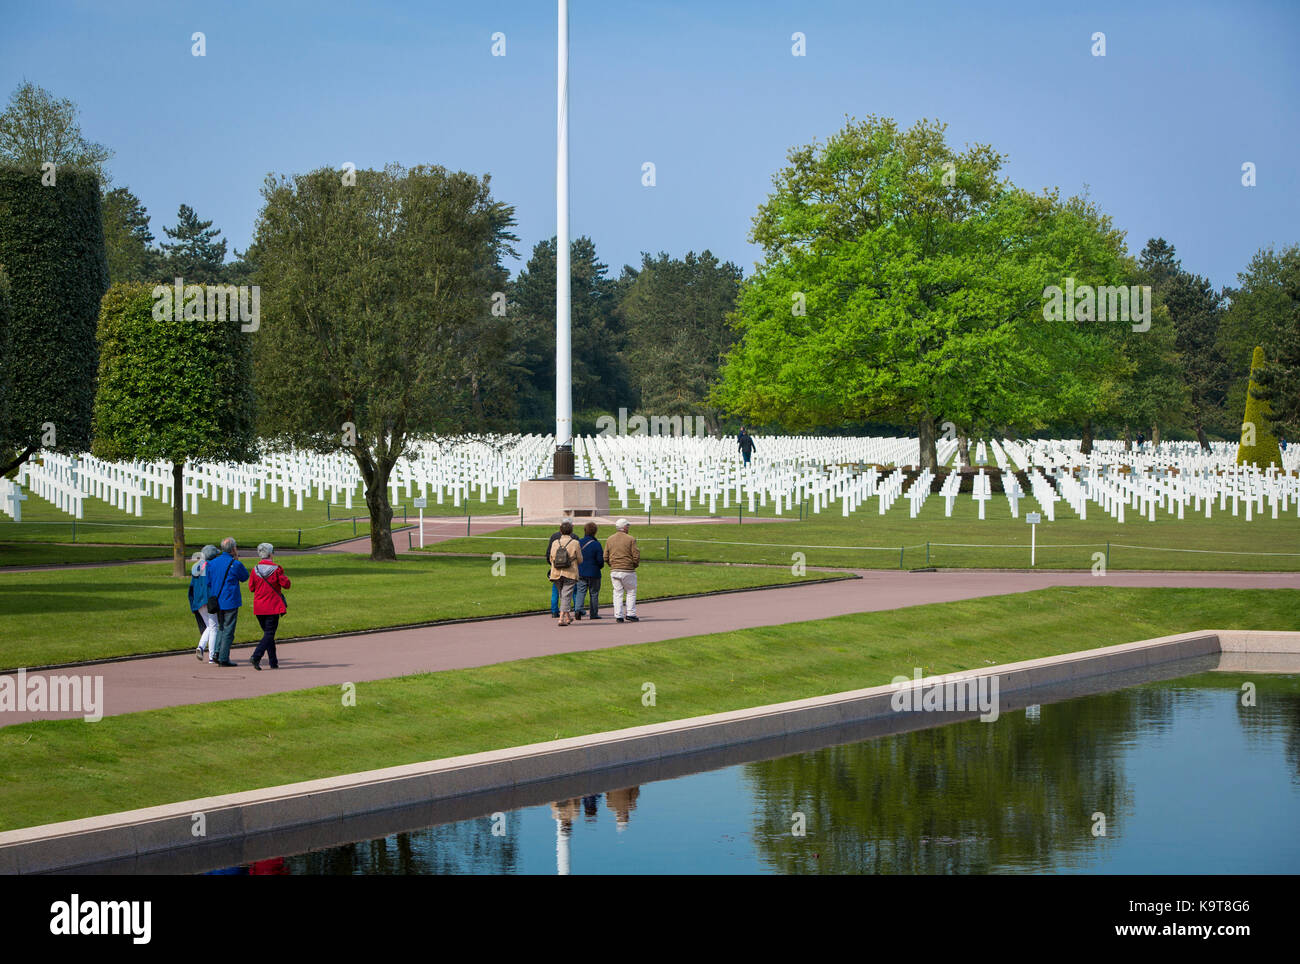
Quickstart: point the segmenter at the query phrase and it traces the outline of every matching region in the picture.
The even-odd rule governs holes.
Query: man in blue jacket
[[[602,545],[594,538],[598,528],[595,522],[587,522],[584,527],[584,537],[578,542],[583,557],[579,567],[579,579],[576,586],[575,615],[577,619],[581,620],[584,598],[590,593],[590,618],[595,619],[601,618],[598,613],[598,595],[604,561]]]
[[[243,600],[238,583],[249,581],[249,572],[238,559],[236,543],[232,536],[221,540],[222,554],[208,562],[206,574],[209,594],[218,598],[216,652],[216,665],[227,667],[235,665],[228,657],[233,642],[238,613]]]

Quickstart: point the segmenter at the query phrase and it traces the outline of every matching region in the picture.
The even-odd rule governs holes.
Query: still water
[[[581,797],[233,868],[233,872],[308,874],[996,873],[1001,872],[1127,873],[1300,873],[1300,675],[1208,673],[1006,713],[995,723],[963,722],[630,787],[608,787]],[[1254,683],[1254,705],[1243,705],[1242,682]]]

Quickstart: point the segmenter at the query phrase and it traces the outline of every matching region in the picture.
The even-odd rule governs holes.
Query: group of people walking
[[[269,542],[257,546],[259,561],[251,573],[238,558],[236,542],[232,537],[221,540],[220,549],[210,544],[192,556],[189,601],[200,633],[195,656],[202,663],[206,653],[208,664],[224,667],[237,665],[229,658],[239,611],[243,603],[240,583],[247,582],[253,594],[253,612],[263,632],[250,661],[255,670],[262,670],[261,659],[266,655],[271,670],[279,667],[275,639],[280,619],[288,610],[283,592],[292,585],[283,568],[273,559],[274,547]]]
[[[614,532],[603,547],[596,537],[598,529],[596,522],[586,522],[581,540],[573,537],[573,520],[567,518],[561,521],[559,530],[551,536],[547,551],[548,575],[552,585],[551,614],[562,627],[582,618],[585,602],[591,619],[599,619],[599,596],[602,569],[609,566],[616,623],[639,621],[636,612],[637,569],[640,561],[639,547],[629,532],[630,524],[624,517],[616,521]]]

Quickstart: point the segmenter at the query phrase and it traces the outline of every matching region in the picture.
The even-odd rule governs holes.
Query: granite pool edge
[[[402,808],[431,801],[516,788],[577,773],[609,769],[792,734],[858,723],[895,713],[890,703],[899,688],[887,685],[548,742],[386,768],[38,826],[0,833],[0,874],[48,873],[252,836],[270,831],[341,821],[345,816]],[[1223,653],[1300,654],[1300,632],[1203,630],[925,678],[915,685],[997,676],[1000,695],[1177,660]]]

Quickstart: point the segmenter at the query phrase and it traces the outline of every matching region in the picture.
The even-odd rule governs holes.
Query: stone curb
[[[898,716],[892,705],[895,695],[907,687],[884,685],[812,698],[567,739],[350,774],[33,827],[0,833],[0,874],[55,872],[242,839],[274,831],[339,823],[355,815],[409,807],[491,791],[508,791],[568,776],[679,757],[725,747]],[[926,678],[910,685],[915,689],[945,682],[997,677],[1000,712],[1033,703],[1033,690],[1189,658],[1231,654],[1300,654],[1300,632],[1226,631],[1204,630]],[[202,814],[206,830],[201,839],[193,833],[197,814]]]

